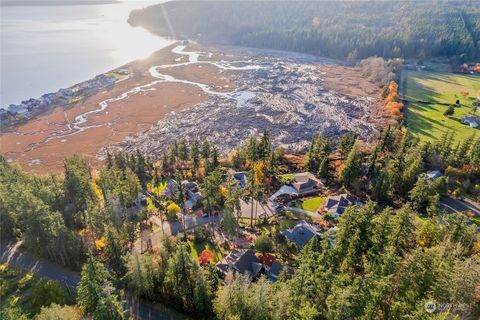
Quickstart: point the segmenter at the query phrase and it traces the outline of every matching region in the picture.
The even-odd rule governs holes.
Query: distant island
[[[2,0],[0,2],[0,6],[4,7],[11,6],[58,6],[79,5],[91,5],[110,4],[119,3],[119,0]]]

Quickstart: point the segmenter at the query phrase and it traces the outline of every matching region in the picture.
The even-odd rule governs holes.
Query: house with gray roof
[[[443,176],[443,175],[440,170],[429,170],[422,174],[425,175],[428,179],[433,180],[434,180]]]
[[[301,173],[297,173],[293,174],[293,179],[287,179],[286,183],[276,192],[270,197],[270,200],[275,201],[279,197],[283,195],[292,196],[292,197],[305,196],[318,193],[322,189],[323,185],[322,181],[309,172],[305,172]]]
[[[355,204],[355,199],[350,195],[346,193],[342,194],[333,196],[329,196],[326,200],[323,206],[323,211],[329,212],[331,216],[335,218],[342,214],[349,205]]]
[[[310,172],[304,172],[300,173],[294,174],[294,180],[292,184],[293,187],[299,195],[304,195],[317,192],[324,184]]]
[[[465,116],[461,121],[462,123],[471,127],[472,128],[476,128],[480,126],[480,116]]]
[[[201,202],[203,198],[199,191],[197,183],[193,181],[185,180],[181,182],[183,192],[184,190],[186,197],[185,207],[190,208],[197,204]],[[164,192],[165,196],[169,199],[173,199],[179,195],[180,189],[177,181],[173,179],[168,182]]]
[[[275,207],[274,203],[269,200],[265,202],[261,202],[253,198],[248,198],[244,199],[240,199],[240,216],[244,218],[251,218],[253,212],[253,219],[259,219],[268,218],[276,214]]]
[[[251,279],[253,279],[257,277],[263,268],[263,266],[259,258],[255,255],[255,251],[251,249],[234,249],[221,261],[216,264],[216,267],[219,272],[225,276],[227,273],[232,272],[241,274],[247,276]]]
[[[292,228],[286,229],[282,233],[287,239],[293,242],[300,248],[302,247],[315,236],[321,236],[321,232],[320,228],[315,225],[309,223],[305,220],[302,220],[296,225]]]
[[[233,172],[232,176],[234,180],[234,181],[238,182],[241,188],[244,189],[246,185],[247,179],[247,173],[244,171],[240,171],[236,172]]]
[[[275,282],[278,278],[281,272],[282,272],[285,268],[288,275],[292,275],[294,271],[290,268],[285,266],[277,260],[274,260],[271,265],[272,266],[265,266],[266,273],[268,278],[271,282]]]

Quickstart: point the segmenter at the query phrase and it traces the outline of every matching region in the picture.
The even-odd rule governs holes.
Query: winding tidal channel
[[[73,122],[67,124],[68,130],[49,137],[43,142],[47,142],[56,139],[60,139],[77,134],[92,128],[96,128],[109,125],[108,123],[95,125],[87,125],[89,116],[105,111],[111,103],[125,99],[132,95],[144,92],[155,90],[154,86],[160,83],[179,83],[193,85],[201,89],[204,93],[226,99],[230,99],[236,102],[237,107],[242,107],[247,101],[255,96],[254,92],[246,91],[240,91],[222,92],[213,90],[211,86],[201,83],[176,78],[170,75],[159,72],[159,70],[180,67],[195,64],[209,64],[223,70],[244,71],[261,69],[262,67],[258,65],[249,65],[250,61],[241,61],[227,62],[223,60],[219,62],[211,61],[199,61],[199,57],[204,56],[211,57],[211,54],[207,54],[193,51],[192,52],[184,51],[186,47],[183,45],[178,45],[170,51],[175,54],[188,56],[188,61],[179,63],[154,66],[149,68],[149,72],[152,77],[158,79],[149,83],[136,87],[121,94],[116,97],[107,99],[100,102],[98,108],[80,114],[75,117]],[[243,64],[243,66],[236,66],[232,64]]]

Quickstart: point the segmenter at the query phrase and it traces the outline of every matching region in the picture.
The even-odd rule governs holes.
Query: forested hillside
[[[204,41],[303,52],[345,59],[363,58],[375,55],[386,57],[423,58],[438,56],[458,57],[462,60],[478,59],[480,55],[480,6],[473,1],[457,1],[453,2],[441,1],[401,2],[393,1],[379,2],[349,1],[291,2],[212,1],[176,1],[149,7],[132,13],[129,20],[131,24],[145,27],[151,31],[166,36],[193,38]]]
[[[217,147],[206,142],[173,142],[160,162],[154,163],[142,154],[108,153],[104,168],[93,172],[83,158],[76,156],[65,159],[63,176],[37,176],[23,171],[0,156],[0,234],[4,242],[22,240],[26,250],[73,269],[83,268],[76,298],[78,308],[88,319],[126,319],[120,300],[120,289],[135,297],[171,306],[197,319],[327,319],[477,319],[479,314],[480,264],[480,237],[477,216],[448,212],[440,205],[445,198],[462,194],[477,200],[480,194],[480,139],[474,135],[455,145],[454,133],[450,132],[434,143],[418,143],[404,128],[389,128],[383,131],[373,149],[366,152],[354,133],[344,135],[336,147],[327,137],[315,136],[300,168],[324,180],[327,193],[342,188],[365,202],[350,206],[338,218],[324,212],[321,217],[304,218],[323,226],[321,237],[310,240],[301,250],[281,232],[301,218],[288,211],[279,213],[270,220],[244,223],[239,204],[250,197],[262,202],[282,184],[279,179],[295,167],[290,155],[272,147],[269,133],[250,138],[228,159],[219,159]],[[275,283],[268,282],[264,274],[253,280],[241,274],[228,273],[225,278],[219,272],[208,248],[226,257],[239,238],[251,232],[259,236],[251,245],[263,258],[275,257],[291,269],[280,273]],[[196,214],[185,209],[188,181],[196,181],[203,197],[197,207],[210,215],[221,212],[222,221],[167,237],[162,228]],[[12,298],[8,304],[0,306],[0,319],[27,320]],[[228,173],[231,169],[244,171],[247,180],[243,189]],[[148,195],[146,207],[141,205],[132,216],[132,204],[140,193]],[[426,169],[442,169],[445,175],[434,180],[423,174]],[[431,301],[439,303],[435,314],[429,316],[424,306]],[[71,308],[52,305],[46,312],[70,312]],[[159,190],[173,185],[182,186],[171,196]],[[156,232],[159,237],[153,237],[152,221],[163,221]],[[150,238],[150,245],[141,251],[138,245]],[[202,243],[210,245],[200,253],[194,248]],[[35,311],[25,308],[31,316]]]

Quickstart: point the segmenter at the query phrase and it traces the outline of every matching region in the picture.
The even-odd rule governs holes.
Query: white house
[[[480,126],[480,116],[466,116],[460,121],[464,124],[468,125],[472,128],[476,128]]]

